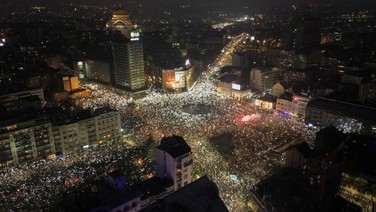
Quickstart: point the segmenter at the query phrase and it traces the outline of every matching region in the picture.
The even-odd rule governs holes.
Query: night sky
[[[294,4],[298,5],[317,4],[323,5],[324,4],[340,5],[355,6],[376,6],[376,0],[61,0],[57,2],[74,3],[83,3],[88,4],[108,6],[121,3],[124,5],[137,3],[158,5],[162,6],[167,5],[172,5],[170,6],[186,4],[197,5],[203,4],[216,6],[214,5],[228,5],[235,6],[233,5],[246,6],[262,7],[279,6],[288,6]],[[0,2],[13,2],[11,3],[40,4],[50,3],[57,4],[56,0],[11,0],[13,1],[5,0],[0,0]]]

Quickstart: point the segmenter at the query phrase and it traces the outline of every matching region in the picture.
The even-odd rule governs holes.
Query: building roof
[[[93,111],[93,115],[96,116],[110,112],[114,112],[118,111],[109,107],[103,106],[105,107],[102,107],[98,108]]]
[[[312,107],[321,109],[327,111],[329,111],[334,114],[338,114],[344,117],[346,117],[358,119],[364,121],[376,122],[376,109],[375,107],[371,107],[358,104],[350,103],[342,101],[320,97],[312,100],[308,102],[307,107],[307,108]]]
[[[107,173],[108,176],[114,179],[119,179],[117,178],[125,177],[125,176],[122,172],[118,170],[115,170],[109,173]]]
[[[143,195],[140,191],[130,189],[127,187],[122,190],[115,190],[105,183],[103,182],[104,183],[100,185],[100,187],[98,191],[95,195],[95,197],[101,204],[107,208],[112,209],[117,207],[123,204],[140,197]]]
[[[167,179],[161,179],[157,177],[152,177],[154,178],[151,178],[135,184],[134,187],[137,190],[143,193],[143,195],[140,200],[144,200],[152,196],[157,196],[165,192],[166,190],[166,188],[174,186],[173,185],[173,181],[170,180],[166,178]]]
[[[266,94],[258,99],[261,101],[275,103],[277,99],[277,98],[269,94]]]
[[[93,116],[90,111],[91,110],[81,110],[74,113],[70,113],[65,111],[57,114],[52,115],[52,122],[54,126],[59,125],[65,125],[75,123],[80,121],[85,120],[92,118],[93,118]]]
[[[305,142],[298,144],[290,148],[296,148],[300,153],[306,157],[313,158],[318,157],[320,154],[316,151],[315,150],[310,148],[306,142]]]
[[[293,95],[291,93],[287,92],[283,93],[279,98],[280,99],[289,100],[287,101],[292,101],[292,99]]]
[[[41,100],[38,95],[29,95],[31,96],[21,97],[20,99],[21,101],[30,102],[40,102]]]
[[[227,75],[223,75],[218,79],[222,82],[231,83],[235,81],[238,81],[239,80],[239,76],[234,74],[225,74]]]
[[[207,176],[204,176],[191,183],[179,190],[157,201],[151,205],[141,210],[141,211],[146,212],[166,212],[187,211],[204,212],[208,211],[223,212],[229,212],[219,195],[218,190],[216,186]]]
[[[176,158],[188,153],[191,152],[191,149],[184,139],[180,136],[172,135],[174,136],[168,137],[163,137],[161,141],[161,144],[158,146],[156,148],[166,152],[174,158]]]

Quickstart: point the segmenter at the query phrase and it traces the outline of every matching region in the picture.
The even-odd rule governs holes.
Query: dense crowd
[[[256,108],[253,104],[246,102],[237,102],[230,98],[217,93],[212,81],[212,73],[219,70],[213,66],[196,83],[192,90],[178,94],[165,94],[150,89],[144,98],[134,100],[97,85],[89,84],[84,85],[93,91],[90,98],[82,99],[76,102],[79,107],[90,108],[106,105],[119,110],[122,116],[122,126],[124,133],[133,137],[135,146],[129,149],[123,141],[116,141],[77,152],[60,156],[54,159],[48,159],[26,164],[2,171],[0,177],[0,207],[6,210],[22,211],[27,210],[46,210],[52,203],[62,199],[64,194],[74,191],[71,189],[80,186],[88,187],[91,182],[102,177],[108,168],[116,168],[124,170],[130,182],[138,180],[154,172],[154,166],[152,161],[146,157],[147,150],[145,140],[151,140],[157,143],[165,136],[178,135],[183,137],[191,147],[194,157],[194,174],[196,178],[207,174],[218,186],[220,194],[230,211],[244,211],[249,210],[250,198],[250,192],[261,180],[277,171],[283,164],[283,155],[276,150],[280,145],[297,140],[312,140],[313,133],[304,124],[292,117]],[[205,113],[190,114],[184,111],[183,107],[203,105],[210,109]],[[220,137],[225,134],[230,135],[226,142],[231,144],[225,148],[213,138]],[[134,168],[134,161],[140,159],[147,161],[140,168]],[[241,41],[236,41],[231,45],[236,45]]]
[[[218,184],[222,197],[229,208],[239,212],[249,199],[246,190],[252,188],[262,179],[277,171],[283,164],[283,155],[274,150],[280,145],[298,140],[312,140],[314,133],[301,122],[292,117],[282,114],[257,108],[253,104],[246,102],[237,102],[230,98],[217,93],[215,88],[207,77],[202,77],[192,90],[184,93],[176,94],[164,94],[152,91],[148,92],[147,96],[141,99],[132,101],[126,99],[122,100],[118,97],[113,99],[111,94],[107,97],[108,92],[103,88],[94,91],[91,101],[82,101],[84,107],[93,107],[100,105],[107,104],[122,111],[127,124],[131,134],[137,135],[140,140],[151,138],[158,143],[163,136],[182,135],[192,148],[195,158],[194,169],[195,175],[200,176],[207,174]],[[230,153],[221,152],[211,138],[222,135],[227,133],[231,135],[232,149]],[[206,113],[193,114],[185,112],[183,108],[192,105],[204,105],[211,109]],[[230,179],[230,175],[238,176],[236,180]],[[244,116],[252,117],[244,122]],[[130,128],[129,123],[138,123]]]

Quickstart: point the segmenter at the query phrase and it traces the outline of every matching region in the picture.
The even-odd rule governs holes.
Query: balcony
[[[192,164],[193,163],[192,159],[184,163],[184,167],[186,167]]]
[[[182,164],[180,163],[176,165],[176,169],[180,169],[178,170],[182,169]]]

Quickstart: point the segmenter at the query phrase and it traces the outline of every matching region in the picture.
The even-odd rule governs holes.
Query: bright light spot
[[[235,181],[239,179],[238,178],[236,175],[230,174],[230,179]]]
[[[256,119],[260,118],[260,115],[258,114],[253,114],[249,115],[246,115],[241,118],[241,121],[245,123],[253,121]]]

